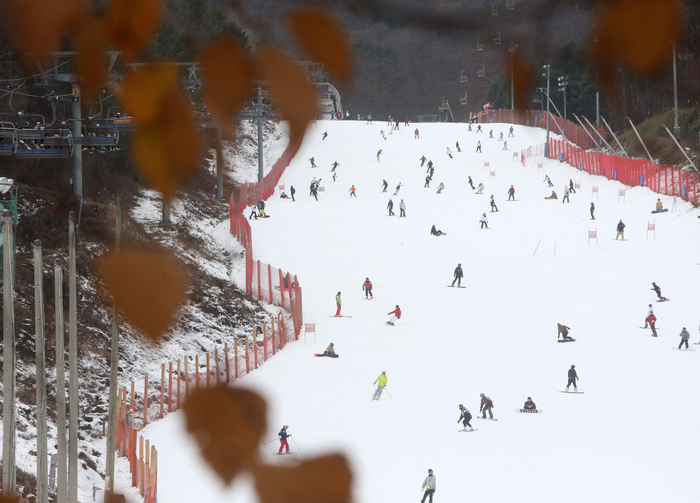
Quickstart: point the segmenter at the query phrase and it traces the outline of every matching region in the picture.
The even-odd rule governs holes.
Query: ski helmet
[[[464,408],[463,404],[459,404],[459,408]]]
[[[288,425],[284,425],[283,428],[288,428],[289,426]]]
[[[396,305],[397,310],[399,307],[399,305]]]
[[[334,343],[331,342],[330,345],[333,346],[334,346]]]
[[[382,370],[382,374],[386,373],[386,370]]]
[[[479,394],[481,395],[479,396],[484,397],[484,394],[482,393]]]
[[[574,366],[572,363],[571,368],[575,368],[575,364]]]

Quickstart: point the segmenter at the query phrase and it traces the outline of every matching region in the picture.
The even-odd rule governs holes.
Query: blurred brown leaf
[[[164,251],[122,248],[121,250],[107,254],[101,266],[100,274],[109,293],[132,324],[152,340],[158,341],[173,321],[177,310],[185,299],[186,289],[186,276],[179,262]]]
[[[160,0],[112,0],[106,18],[106,26],[109,36],[127,62],[133,61],[140,51],[153,36],[158,28],[160,23],[163,7]]]
[[[633,71],[645,74],[652,74],[670,61],[671,42],[679,36],[681,28],[680,12],[675,0],[617,0],[609,2],[599,9],[595,39],[590,48],[591,57],[598,69],[601,82],[610,92],[614,84],[616,64],[621,63]]]
[[[131,113],[143,122],[151,122],[157,120],[161,112],[164,98],[174,89],[179,89],[179,70],[175,65],[157,64],[151,66],[141,67],[138,71],[127,76],[121,86],[120,93],[121,100]]]
[[[59,50],[63,39],[68,32],[79,25],[87,9],[86,0],[61,0],[59,4],[54,0],[11,0],[8,6],[8,12],[12,20],[13,34],[25,54],[25,56],[42,64],[48,64],[52,59],[50,54]]]
[[[226,484],[230,483],[239,471],[251,468],[255,460],[260,439],[266,428],[266,403],[258,394],[247,390],[220,386],[207,389],[201,388],[193,392],[185,402],[184,407],[187,429],[196,439],[201,449],[204,458]]]
[[[512,69],[515,109],[525,110],[529,108],[529,105],[533,83],[534,72],[532,68],[525,59],[516,54],[513,56]],[[510,79],[510,75],[507,77]]]
[[[324,10],[313,8],[303,8],[292,12],[289,17],[289,24],[292,35],[300,44],[305,52],[315,61],[323,64],[326,69],[345,84],[349,84],[352,79],[353,58],[352,49],[343,26]]]
[[[308,503],[349,503],[351,498],[352,475],[347,459],[339,454],[332,454],[301,463],[297,466],[289,467],[280,467],[261,465],[254,469],[256,487],[261,503],[295,503],[301,501]]]
[[[233,128],[233,117],[239,110],[244,102],[252,95],[253,82],[253,67],[247,55],[239,42],[231,38],[222,38],[211,43],[200,55],[200,59],[207,83],[205,98],[208,106],[218,125],[226,132],[231,132]]]
[[[268,82],[272,93],[275,99],[275,106],[290,124],[290,143],[301,143],[308,124],[317,118],[318,110],[318,105],[314,89],[303,70],[278,49],[270,46],[266,46],[259,50],[258,59],[260,72]]]
[[[94,18],[86,18],[80,28],[77,38],[78,57],[77,62],[77,70],[80,80],[82,93],[87,100],[93,101],[98,94],[100,89],[108,80],[108,57],[105,53],[107,42],[103,22]]]

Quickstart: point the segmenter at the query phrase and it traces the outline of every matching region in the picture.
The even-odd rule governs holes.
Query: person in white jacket
[[[407,216],[405,214],[406,206],[403,200],[403,198],[400,202],[399,206],[400,212],[400,217],[403,217]]]
[[[482,217],[480,218],[481,228],[483,229],[484,227],[488,228],[488,221],[486,215],[486,213],[483,213]]]
[[[653,314],[653,308],[652,304],[649,304],[649,308],[647,314],[645,318],[645,324],[644,328],[647,328],[648,326],[648,319],[651,314]]]
[[[478,187],[477,188],[476,194],[482,194],[484,189],[483,183],[479,183]]]
[[[422,503],[424,503],[429,496],[429,503],[433,503],[433,495],[436,489],[436,478],[433,473],[432,469],[428,469],[428,475],[425,479],[422,486],[422,490],[424,491],[424,495],[422,499]]]

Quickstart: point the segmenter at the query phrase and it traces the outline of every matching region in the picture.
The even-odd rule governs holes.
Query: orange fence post
[[[252,368],[257,369],[258,367],[258,359],[257,355],[258,351],[257,352],[258,347],[257,338],[257,327],[253,327],[254,335],[253,339],[254,367]]]
[[[268,359],[267,354],[267,322],[263,322],[263,361],[265,361]]]
[[[181,406],[181,380],[182,382],[181,375],[181,363],[179,359],[177,362],[177,376],[176,381],[177,385],[176,396],[177,404],[175,410],[178,410]]]
[[[143,495],[144,468],[143,463],[144,465],[143,454],[143,443],[144,439],[141,435],[139,438],[138,459],[138,484],[139,494]]]
[[[164,414],[164,406],[165,384],[165,365],[163,362],[161,372],[161,382],[160,405],[160,418],[163,418]]]
[[[274,316],[271,316],[271,331],[272,345],[272,349],[273,357],[276,353],[276,347],[275,324],[275,320]]]
[[[239,369],[238,352],[238,348],[237,339],[234,345],[234,378],[238,380],[239,374]]]
[[[272,287],[271,270],[271,266],[272,265],[268,264],[268,278],[269,298],[269,303],[272,304],[273,302],[273,292]]]
[[[147,424],[148,418],[147,414],[148,406],[148,376],[146,373],[144,381],[144,401],[143,399],[144,407],[144,414],[143,418],[144,424],[144,428]]]
[[[168,395],[168,413],[172,412],[172,374],[173,370],[172,366],[172,362],[169,362],[169,368],[168,372],[169,374]]]
[[[283,277],[281,269],[278,269],[279,278],[280,290],[281,306],[284,310],[285,301],[284,303],[284,286]]]
[[[189,383],[188,362],[188,357],[186,356],[184,360],[185,383],[185,399],[186,401],[189,395]]]
[[[219,375],[220,371],[219,362],[218,350],[218,346],[216,347],[215,348],[215,369],[216,377],[215,382],[218,387],[219,384]]]
[[[210,387],[210,354],[206,352],[206,388],[209,389]]]
[[[230,384],[230,369],[229,356],[229,352],[228,343],[225,343],[225,364],[226,380],[226,384]]]
[[[262,300],[261,281],[260,260],[257,260],[256,265],[257,263],[257,298],[260,302]]]
[[[199,389],[199,364],[198,355],[196,355],[195,358],[195,390]]]
[[[248,375],[250,371],[249,362],[249,341],[247,336],[246,335],[245,344],[245,361],[246,375]]]

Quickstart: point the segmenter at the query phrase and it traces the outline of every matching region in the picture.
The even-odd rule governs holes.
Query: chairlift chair
[[[514,11],[515,9],[515,0],[508,0],[507,5],[508,10],[510,11]]]
[[[16,137],[14,124],[7,122],[2,122],[0,125],[0,156],[9,156],[13,154],[14,148],[17,142]]]
[[[463,71],[461,71],[460,78],[460,84],[466,84],[468,80],[466,76],[463,73]]]
[[[480,78],[484,78],[485,76],[485,72],[484,65],[482,65],[482,69],[480,70],[478,70],[477,77]]]
[[[494,4],[492,5],[491,16],[493,17],[497,17],[498,15],[498,9],[496,8],[496,4]]]
[[[467,94],[465,91],[465,96],[461,98],[460,99],[460,105],[467,105],[468,103],[467,98]]]
[[[484,46],[480,43],[479,39],[477,39],[476,51],[479,52],[484,50]]]
[[[494,39],[494,44],[497,45],[501,45],[501,33],[499,30],[498,35],[499,36]]]

